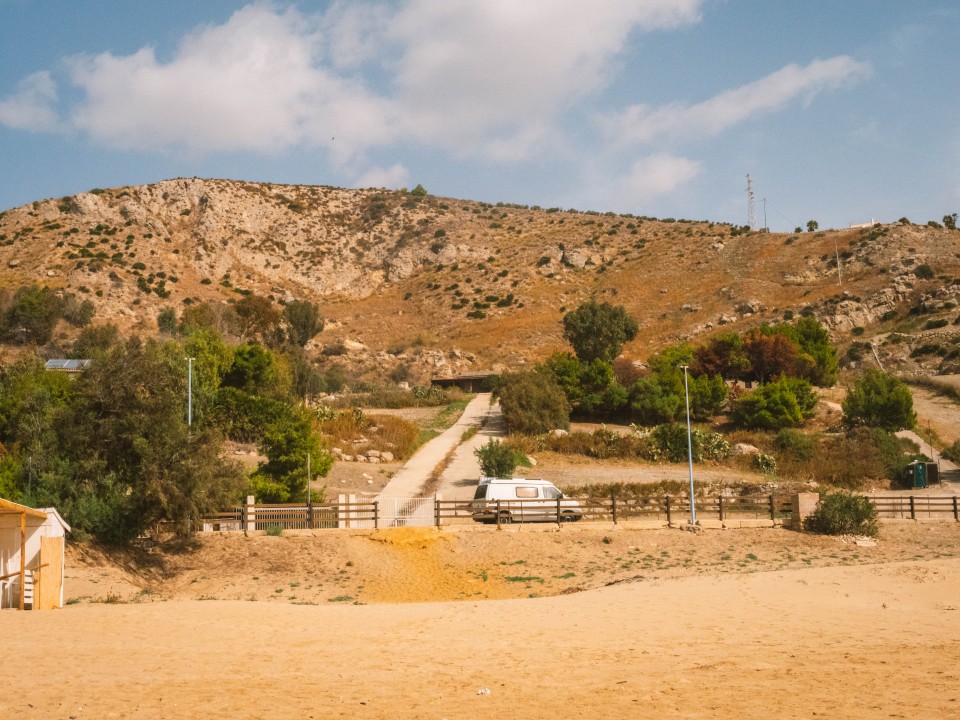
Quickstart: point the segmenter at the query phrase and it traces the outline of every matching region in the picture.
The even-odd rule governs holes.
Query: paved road
[[[391,479],[375,499],[380,500],[388,498],[413,498],[421,495],[432,471],[440,464],[451,450],[460,446],[463,434],[471,427],[479,428],[491,409],[491,394],[481,392],[467,406],[457,423],[421,447],[414,455]],[[481,429],[474,438],[462,445],[470,445],[485,431]],[[443,493],[447,485],[442,481],[436,492]],[[454,499],[459,496],[443,494],[444,499]],[[473,472],[473,479],[477,479],[478,467]],[[471,489],[468,496],[472,498],[473,493]],[[483,438],[480,443],[485,442],[487,438]],[[458,451],[457,456],[464,455]]]

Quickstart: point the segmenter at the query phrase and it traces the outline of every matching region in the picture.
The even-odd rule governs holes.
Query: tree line
[[[735,426],[749,429],[770,430],[798,427],[811,417],[819,398],[814,388],[834,386],[839,374],[838,352],[822,324],[812,316],[757,327],[741,333],[723,332],[698,345],[687,342],[673,344],[649,358],[645,367],[620,355],[624,345],[636,336],[639,326],[623,307],[589,301],[563,316],[563,333],[573,350],[555,352],[532,371],[505,375],[497,387],[506,423],[512,432],[533,435],[568,426],[571,415],[589,420],[618,420],[650,426],[676,422],[685,416],[688,393],[691,417],[703,421],[727,411]],[[872,370],[859,379],[844,405],[847,422],[891,429],[912,426],[914,418],[909,390],[898,379]]]
[[[304,407],[299,399],[325,382],[304,355],[302,347],[322,325],[316,306],[298,301],[279,310],[259,302],[237,303],[234,312],[245,324],[246,339],[230,345],[218,330],[215,305],[196,305],[178,317],[161,316],[157,324],[166,332],[152,339],[122,338],[114,325],[85,326],[65,356],[92,359],[89,368],[75,377],[45,370],[40,354],[28,354],[0,370],[0,496],[33,506],[56,506],[77,530],[111,543],[126,543],[159,523],[171,523],[180,534],[188,534],[195,519],[235,502],[248,493],[265,502],[299,501],[304,499],[307,455],[314,475],[326,476],[333,459],[321,440],[316,415]],[[224,439],[256,443],[267,460],[249,474],[222,453]],[[188,387],[188,358],[192,358],[192,384]],[[188,391],[192,396],[192,418],[187,415]],[[49,292],[25,294],[47,299]]]

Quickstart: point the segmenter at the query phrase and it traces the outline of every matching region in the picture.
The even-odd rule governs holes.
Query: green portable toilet
[[[912,488],[927,488],[927,470],[926,463],[920,462],[913,462],[908,467],[912,476]]]

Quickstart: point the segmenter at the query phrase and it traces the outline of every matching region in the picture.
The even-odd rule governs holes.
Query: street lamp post
[[[192,427],[192,367],[194,358],[190,357],[188,359],[188,403],[187,414],[188,428]]]
[[[689,483],[689,492],[691,517],[690,521],[691,525],[696,526],[696,516],[694,492],[693,467],[692,454],[692,438],[690,416],[689,391],[688,384],[688,366],[683,365],[685,394],[686,415],[688,442]]]

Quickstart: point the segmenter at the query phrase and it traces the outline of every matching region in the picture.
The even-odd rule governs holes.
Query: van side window
[[[555,499],[563,497],[562,492],[556,488],[552,487],[544,487],[544,497],[548,499]]]
[[[518,499],[538,498],[537,487],[520,486],[515,487],[515,494]]]

